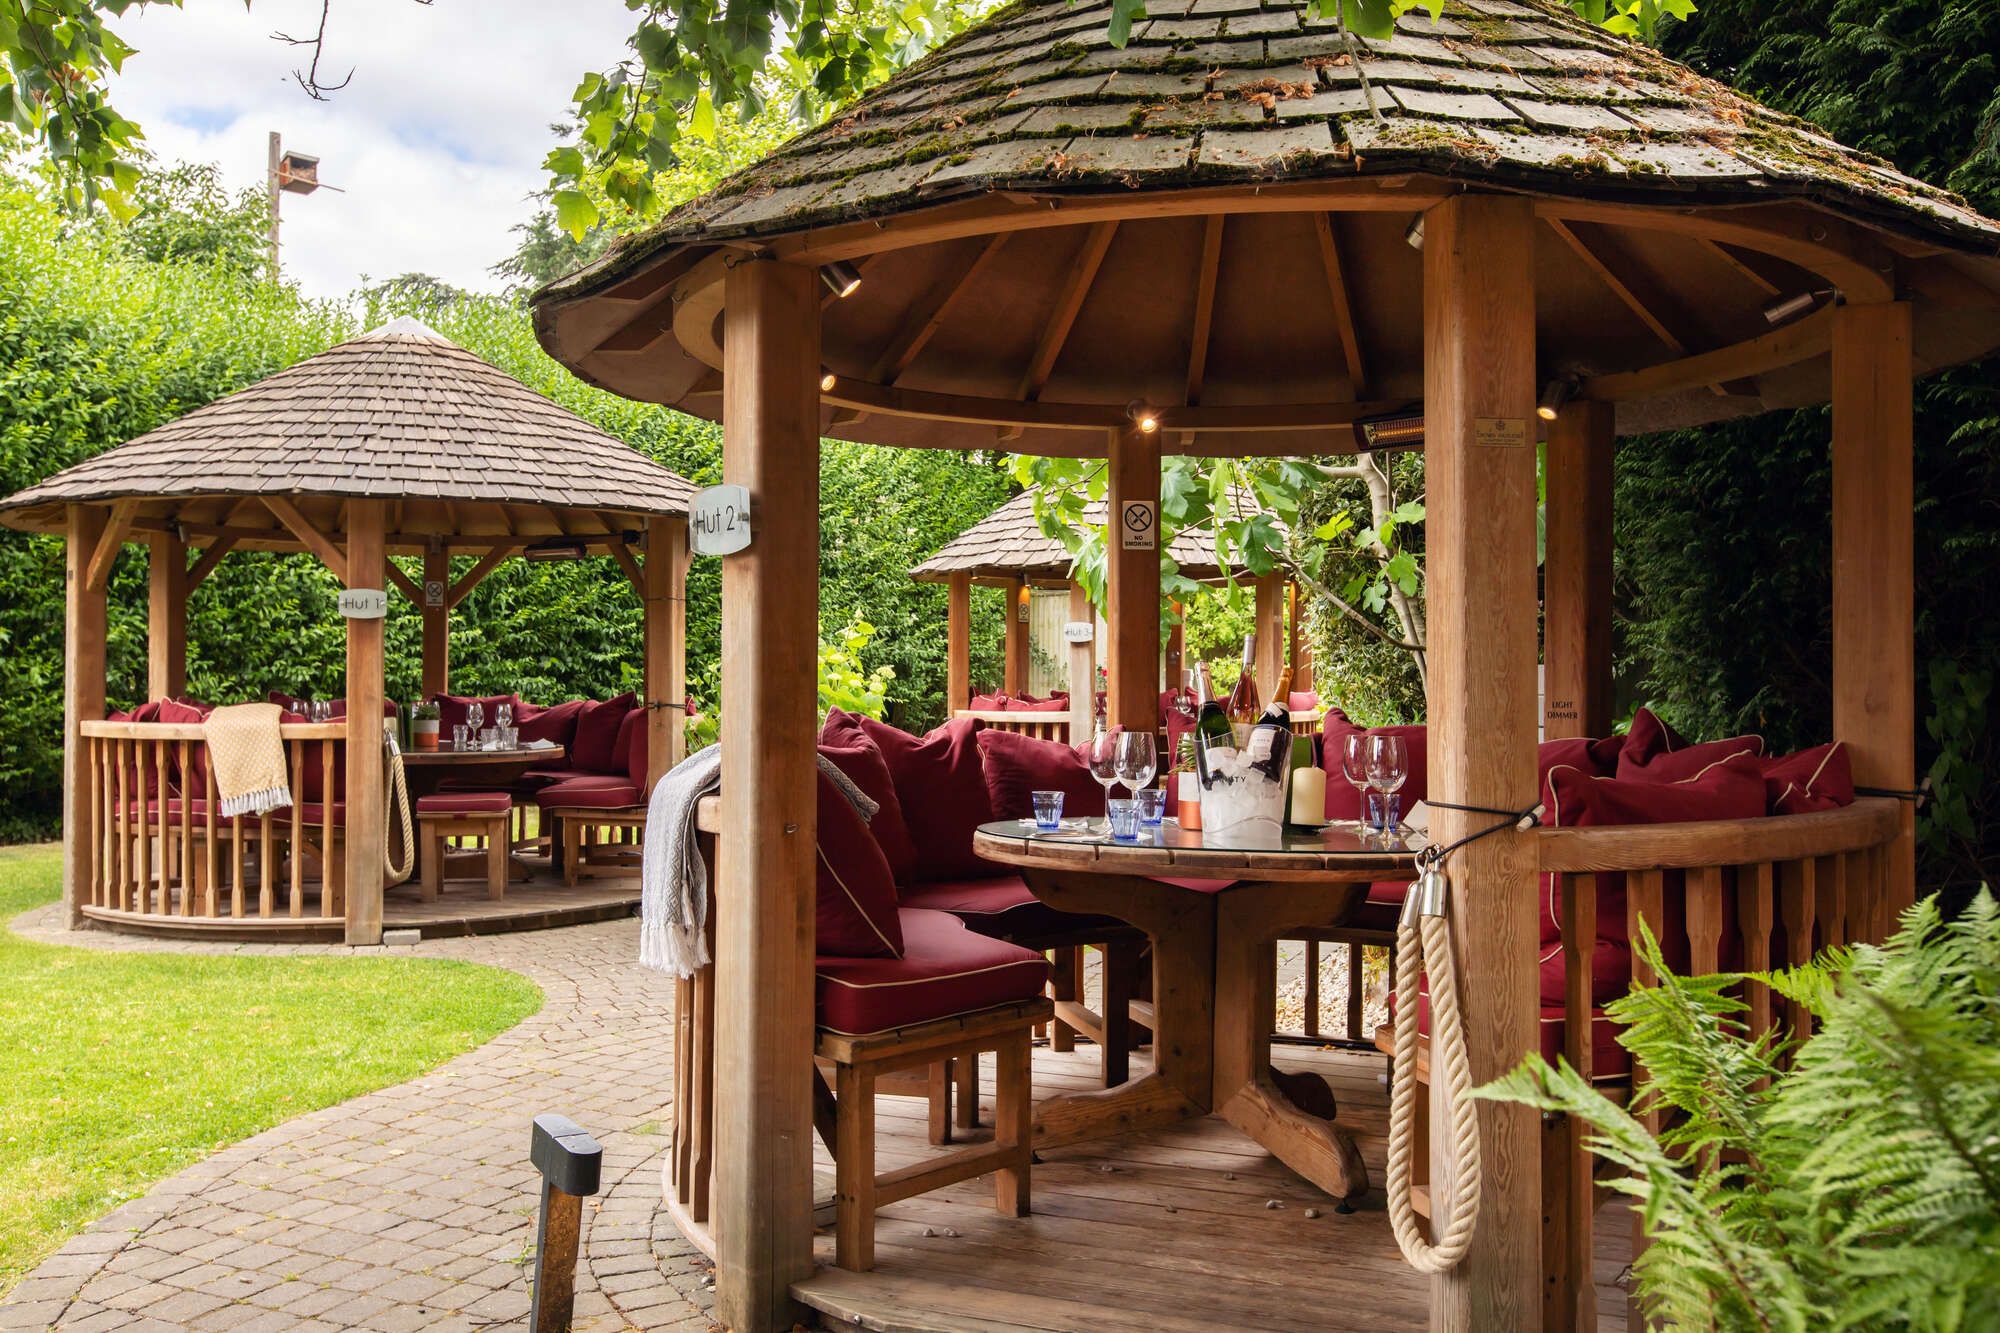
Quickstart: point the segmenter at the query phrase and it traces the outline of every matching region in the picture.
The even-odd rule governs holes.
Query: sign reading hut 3
[[[1121,550],[1157,550],[1158,527],[1157,522],[1157,505],[1149,501],[1124,501],[1120,507]]]
[[[357,589],[346,589],[339,594],[338,604],[339,614],[350,619],[383,619],[387,613],[387,595],[385,590]]]
[[[701,489],[692,498],[689,509],[690,545],[693,554],[721,556],[741,551],[748,547],[752,538],[749,491],[743,485],[723,484]]]

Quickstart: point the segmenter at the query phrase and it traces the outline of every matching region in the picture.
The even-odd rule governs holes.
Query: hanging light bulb
[[[1156,410],[1143,402],[1135,400],[1127,406],[1126,414],[1140,433],[1149,435],[1157,433],[1160,428],[1160,421]]]
[[[836,387],[837,377],[833,372],[822,367],[822,371],[819,382],[819,387],[822,393],[830,392]]]
[[[835,297],[844,298],[852,294],[861,284],[862,279],[860,271],[852,264],[843,260],[837,260],[819,267],[818,272],[822,280]]]
[[[1560,376],[1547,381],[1537,407],[1537,415],[1544,421],[1554,421],[1563,407],[1573,398],[1579,386],[1577,380],[1571,376]]]

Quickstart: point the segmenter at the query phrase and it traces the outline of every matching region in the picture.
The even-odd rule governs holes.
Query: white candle
[[[1289,821],[1295,825],[1315,827],[1325,824],[1326,776],[1325,771],[1315,766],[1303,766],[1293,770]]]

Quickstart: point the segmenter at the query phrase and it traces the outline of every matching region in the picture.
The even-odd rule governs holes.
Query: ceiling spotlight
[[[860,271],[852,264],[846,261],[834,261],[819,267],[818,272],[823,282],[836,298],[844,298],[852,294],[861,284],[862,279]]]
[[[1420,214],[1405,231],[1404,238],[1412,248],[1421,251],[1424,247],[1424,217]]]
[[[1539,417],[1545,421],[1555,421],[1562,408],[1573,398],[1579,386],[1577,379],[1572,376],[1559,376],[1548,381],[1543,391],[1536,410]]]
[[[1141,401],[1135,401],[1127,405],[1126,414],[1140,433],[1149,435],[1157,433],[1160,428],[1160,420],[1156,410]]]
[[[1371,452],[1422,447],[1425,435],[1425,418],[1421,412],[1390,415],[1361,420],[1354,423],[1356,446],[1361,452]]]
[[[836,386],[837,378],[835,374],[823,367],[819,382],[819,387],[822,393],[831,392]]]
[[[1822,298],[1834,295],[1829,288],[1798,293],[1773,300],[1762,308],[1763,317],[1773,326],[1781,325],[1812,310]]]

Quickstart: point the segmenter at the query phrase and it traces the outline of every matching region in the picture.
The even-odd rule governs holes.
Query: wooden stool
[[[542,818],[553,822],[564,885],[574,887],[582,878],[602,876],[631,876],[639,871],[647,813],[646,807],[614,809],[550,807],[542,810]]]
[[[834,1064],[837,1087],[833,1105],[836,1173],[836,1264],[853,1272],[873,1267],[875,1213],[879,1207],[991,1171],[995,1176],[996,1207],[1004,1217],[1029,1214],[1032,1123],[1030,1040],[1032,1028],[1053,1015],[1050,1000],[1039,998],[880,1033],[849,1036],[821,1030],[816,1054]],[[982,1050],[996,1052],[996,1126],[994,1140],[879,1175],[875,1171],[874,1101],[879,1077],[955,1059],[973,1061]]]
[[[420,895],[425,902],[438,900],[450,856],[447,840],[456,836],[485,838],[485,877],[490,900],[503,900],[507,882],[512,800],[506,792],[451,792],[422,797],[416,808],[421,854]]]

